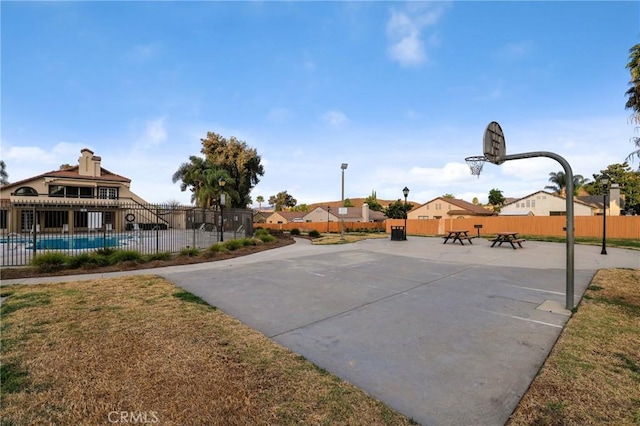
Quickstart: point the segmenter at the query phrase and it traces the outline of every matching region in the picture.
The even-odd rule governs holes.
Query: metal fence
[[[218,208],[206,209],[190,206],[151,204],[143,204],[128,200],[106,200],[94,203],[46,202],[40,200],[36,203],[3,203],[0,207],[0,266],[20,266],[29,264],[32,258],[39,253],[57,251],[72,255],[89,252],[104,248],[135,250],[143,254],[151,254],[165,252],[177,253],[186,248],[204,249],[214,244],[232,239],[249,237],[253,234],[252,211],[247,209],[236,209]]]

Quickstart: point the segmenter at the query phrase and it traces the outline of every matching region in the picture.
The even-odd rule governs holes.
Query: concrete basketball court
[[[523,249],[514,250],[509,246],[491,248],[488,240],[476,239],[473,245],[443,244],[440,238],[409,237],[408,241],[366,240],[354,244],[315,246],[300,238],[294,245],[225,261],[156,269],[152,271],[196,295],[328,371],[355,385],[422,425],[497,425],[504,424],[543,363],[569,317],[565,309],[565,244],[526,241]],[[600,255],[600,247],[575,245],[575,299],[576,305],[597,269],[621,267],[640,268],[640,251],[608,248],[608,255]],[[52,278],[7,281],[3,284],[51,282]],[[97,277],[90,275],[54,278],[59,281]],[[132,275],[127,272],[106,275]]]

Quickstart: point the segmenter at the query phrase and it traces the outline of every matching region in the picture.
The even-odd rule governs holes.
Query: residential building
[[[500,215],[508,216],[519,215],[549,216],[566,215],[566,198],[559,195],[544,191],[538,191],[531,194],[504,205],[501,208]],[[585,202],[581,201],[576,197],[573,204],[574,216],[591,216],[599,208]]]
[[[493,216],[495,213],[482,207],[460,199],[442,197],[438,197],[415,208],[408,212],[407,219],[431,219],[454,218],[467,218],[481,216]]]
[[[0,200],[2,204],[0,211],[0,230],[7,232],[23,232],[42,231],[55,232],[88,231],[104,227],[109,230],[123,228],[127,213],[123,212],[122,201],[139,206],[147,203],[143,199],[130,190],[131,180],[101,167],[101,157],[94,155],[93,151],[83,148],[78,161],[78,165],[48,172],[0,187]],[[144,216],[153,216],[153,211],[145,211]]]

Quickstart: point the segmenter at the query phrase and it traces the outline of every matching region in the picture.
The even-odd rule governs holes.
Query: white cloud
[[[145,125],[144,131],[140,139],[135,146],[139,149],[148,149],[157,147],[167,140],[167,132],[165,122],[165,118],[157,118],[146,122]]]
[[[326,122],[330,127],[337,128],[341,127],[347,123],[348,119],[346,115],[340,111],[332,110],[326,112],[321,116],[322,120]]]
[[[426,62],[428,58],[424,40],[426,36],[430,45],[437,44],[438,39],[436,35],[425,36],[424,32],[427,27],[435,25],[441,17],[446,6],[445,3],[411,3],[402,11],[395,9],[391,9],[391,15],[387,23],[386,30],[389,41],[388,53],[392,60],[399,62],[402,66],[416,66]]]

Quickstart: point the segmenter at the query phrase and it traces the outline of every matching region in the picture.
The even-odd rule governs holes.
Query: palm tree
[[[566,174],[562,171],[557,172],[553,172],[549,173],[550,176],[549,181],[553,183],[554,185],[545,186],[545,188],[563,196],[565,196],[566,192]],[[575,192],[576,192],[587,184],[589,180],[578,174],[573,176],[573,187]]]
[[[259,210],[261,210],[261,205],[265,200],[263,196],[260,195],[256,197],[256,200],[259,204]]]
[[[200,207],[208,208],[216,204],[222,191],[218,181],[222,178],[230,185],[224,188],[224,193],[228,194],[232,199],[237,201],[239,197],[237,192],[234,188],[235,182],[226,170],[217,167],[210,162],[198,156],[189,156],[189,162],[182,163],[172,177],[173,184],[181,180],[180,188],[183,192],[189,187],[192,193],[190,201]]]
[[[629,83],[631,86],[626,93],[628,97],[625,106],[626,109],[630,109],[632,113],[630,120],[636,124],[640,124],[640,44],[635,44],[630,50],[629,61],[625,67],[630,71],[631,79]],[[634,156],[640,160],[640,137],[633,137],[631,139],[637,149],[630,154],[625,160],[632,160]]]
[[[235,182],[226,170],[212,167],[204,170],[204,183],[198,194],[198,205],[201,207],[209,208],[218,203],[220,196],[223,192],[229,195],[233,200],[238,198],[237,192],[233,189]],[[220,184],[220,180],[224,180],[225,184],[224,189]]]
[[[4,160],[0,160],[0,184],[5,185],[9,183],[8,178],[8,174],[6,170],[6,164]]]

